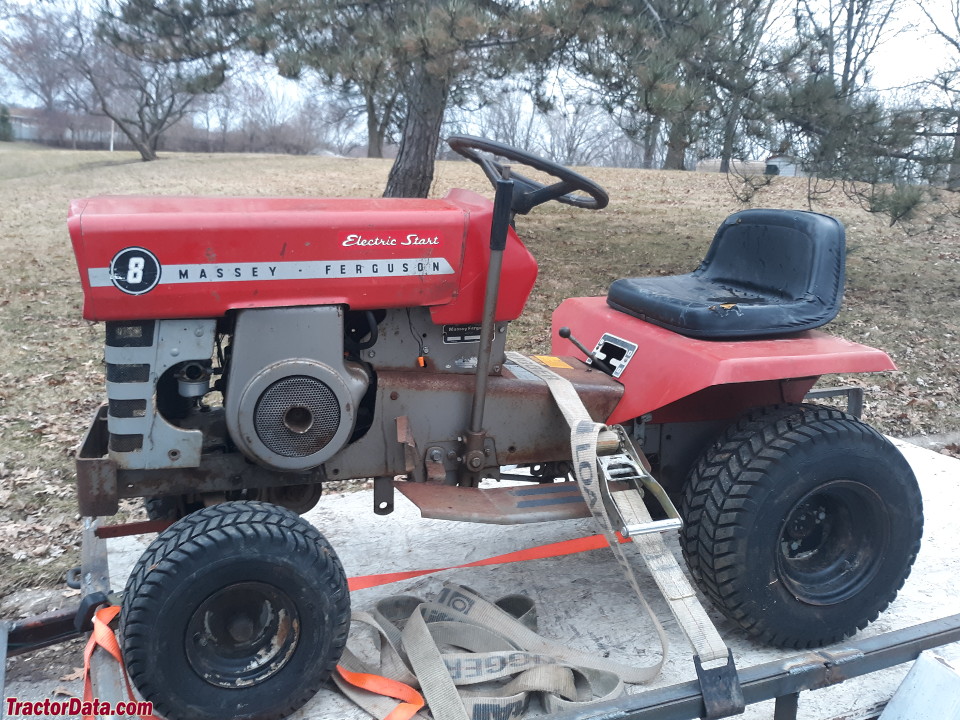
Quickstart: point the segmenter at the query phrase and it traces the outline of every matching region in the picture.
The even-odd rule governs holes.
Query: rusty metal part
[[[116,464],[110,459],[106,457],[109,437],[107,426],[107,414],[108,406],[105,402],[98,409],[81,443],[76,460],[77,484],[77,495],[80,515],[91,517],[113,515],[118,509],[117,471]]]
[[[376,477],[374,481],[373,502],[374,500],[374,512],[379,515],[387,515],[393,512],[394,508],[394,486],[392,477]]]
[[[94,531],[94,535],[98,538],[102,539],[106,539],[150,533],[157,533],[161,532],[174,523],[174,520],[151,520],[137,522],[109,525],[98,525]]]
[[[458,472],[457,484],[469,487],[476,487],[482,478],[482,471],[488,464],[484,451],[485,443],[487,439],[487,434],[484,430],[475,431],[471,430],[464,433],[464,445],[461,465]]]
[[[202,456],[200,466],[196,468],[162,470],[122,471],[118,473],[118,492],[120,497],[133,497],[195,493],[212,493],[244,489],[291,486],[298,486],[310,482],[310,478],[321,478],[319,474],[286,473],[270,471],[249,462],[239,452],[227,453],[213,453]]]
[[[196,493],[212,493],[243,489],[297,486],[315,484],[323,476],[316,471],[309,473],[286,473],[271,471],[250,462],[238,452],[210,452],[202,454],[199,468],[173,468],[157,470],[126,470],[118,467],[107,455],[106,405],[98,410],[81,446],[77,460],[77,485],[78,503],[81,515],[89,518],[116,514],[119,498],[162,496]]]
[[[459,466],[456,457],[463,457],[463,446],[455,441],[463,436],[474,388],[473,376],[465,375],[383,370],[377,373],[377,397],[372,427],[363,438],[346,447],[324,466],[329,479],[407,475],[418,481],[427,481],[426,455],[428,448],[441,447],[447,454],[443,460],[446,471],[456,472]],[[570,460],[569,437],[556,429],[564,427],[562,417],[544,383],[533,376],[514,372],[515,366],[505,364],[500,376],[490,375],[484,414],[488,440],[484,445],[484,475],[495,474],[500,465],[540,463]],[[561,375],[570,379],[594,419],[603,422],[620,400],[624,389],[617,381],[570,358],[562,358],[571,368],[555,370]],[[411,446],[416,448],[417,464],[412,470],[407,463]],[[391,426],[404,416],[406,427],[395,432]],[[400,443],[389,442],[399,436]]]
[[[420,509],[422,517],[437,519],[493,524],[518,524],[590,517],[590,513],[582,498],[577,484],[572,482],[548,483],[530,486],[494,488],[479,488],[443,485],[437,486],[422,483],[400,482],[394,486]],[[614,483],[618,490],[628,489],[625,484]]]
[[[52,645],[80,636],[84,630],[77,628],[75,622],[80,605],[71,606],[13,622],[7,626],[8,634],[6,656],[14,656]]]
[[[418,455],[416,443],[410,427],[409,419],[406,415],[402,415],[395,418],[397,434],[397,442],[401,444],[403,448],[403,473],[413,473],[418,463]],[[399,395],[395,392],[391,392],[390,396],[392,400],[397,400]]]
[[[311,484],[330,479],[409,476],[418,481],[433,481],[455,482],[464,453],[460,440],[474,390],[472,376],[424,372],[386,371],[378,372],[376,409],[371,430],[312,473],[287,473],[268,470],[247,460],[239,453],[206,448],[198,467],[154,470],[125,470],[117,467],[107,456],[106,407],[98,411],[87,433],[77,458],[78,502],[82,516],[104,516],[116,513],[119,498],[230,492],[245,489]],[[481,447],[468,459],[480,464],[479,473],[496,476],[501,465],[539,463],[569,460],[570,450],[566,435],[555,430],[564,422],[545,384],[535,378],[517,375],[506,365],[501,376],[490,376],[485,407],[485,421],[490,429]],[[574,360],[566,359],[571,369],[557,369],[558,373],[571,379],[593,418],[602,421],[618,403],[624,390],[617,381]],[[426,467],[426,451],[431,448],[441,448],[443,456],[438,464]]]
[[[12,656],[50,646],[80,636],[91,629],[93,616],[98,608],[108,603],[108,598],[103,591],[95,591],[83,596],[80,602],[63,608],[9,623],[3,623],[5,628],[3,639],[7,646],[0,656]]]
[[[443,484],[446,479],[446,469],[443,461],[447,458],[448,452],[442,447],[435,445],[428,449],[425,455],[425,459],[426,481],[430,483]],[[455,459],[457,454],[455,450],[450,450]]]

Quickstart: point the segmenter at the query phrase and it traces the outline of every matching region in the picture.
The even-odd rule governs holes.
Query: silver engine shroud
[[[343,359],[344,310],[338,306],[314,306],[310,307],[244,310],[238,313],[233,339],[225,402],[227,426],[234,443],[251,459],[269,468],[296,471],[312,468],[326,461],[344,447],[354,430],[359,404],[369,385],[369,377],[362,365]]]

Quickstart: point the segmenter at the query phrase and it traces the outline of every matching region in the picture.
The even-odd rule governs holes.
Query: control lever
[[[578,340],[574,337],[568,327],[562,327],[558,330],[558,334],[562,339],[567,339],[588,357],[588,363],[593,365],[606,374],[612,375],[614,371],[607,363],[597,358],[595,354],[589,350]]]

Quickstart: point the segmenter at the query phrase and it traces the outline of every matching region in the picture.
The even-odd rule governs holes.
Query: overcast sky
[[[875,69],[874,86],[880,89],[900,87],[931,78],[939,70],[951,67],[959,61],[954,50],[932,32],[929,21],[913,0],[902,0],[902,6],[899,10],[902,25],[913,29],[907,29],[890,39],[876,51],[873,64]],[[953,22],[950,16],[950,0],[923,0],[924,7],[941,22],[945,30],[952,28]]]

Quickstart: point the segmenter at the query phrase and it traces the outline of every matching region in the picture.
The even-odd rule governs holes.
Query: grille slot
[[[143,444],[143,435],[139,434],[117,434],[111,433],[109,437],[109,450],[115,452],[132,452],[142,450]]]
[[[149,347],[153,345],[155,321],[150,320],[135,322],[118,322],[112,321],[106,323],[106,345],[119,348],[132,347]]]
[[[145,417],[146,411],[146,399],[133,399],[125,400],[109,399],[109,415],[118,418],[136,418]]]
[[[303,375],[285,377],[270,385],[258,399],[254,414],[255,427],[260,441],[272,452],[285,457],[305,457],[320,451],[333,439],[339,428],[341,420],[340,404],[337,397],[327,384],[315,378]]]
[[[147,382],[150,378],[150,364],[116,364],[108,363],[106,368],[107,378],[107,382],[128,383],[140,383]]]

